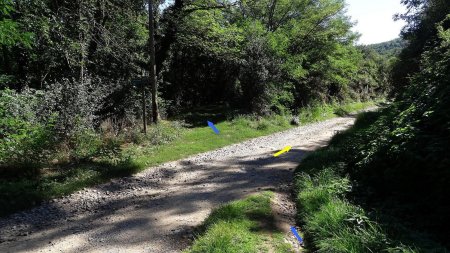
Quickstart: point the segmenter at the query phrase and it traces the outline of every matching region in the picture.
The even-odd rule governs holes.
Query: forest
[[[378,53],[382,55],[393,56],[398,56],[404,47],[406,47],[407,43],[404,39],[400,38],[396,39],[394,39],[394,40],[376,44],[372,44],[368,46],[370,48],[374,50]]]
[[[378,104],[379,109],[358,116],[354,127],[333,137],[329,146],[310,155],[300,164],[293,176],[297,208],[297,223],[303,226],[308,249],[319,252],[445,252],[450,245],[447,229],[450,224],[449,158],[450,132],[450,3],[446,0],[400,0],[408,11],[394,17],[407,22],[399,39],[375,45],[357,45],[359,35],[351,30],[354,24],[348,15],[346,2],[341,0],[77,0],[0,0],[0,189],[0,213],[2,217],[113,179],[129,176],[153,166],[249,139],[340,116]],[[192,252],[216,252],[209,246],[200,246],[207,235],[192,247]],[[209,136],[208,121],[213,121],[225,136]]]
[[[340,0],[308,1],[241,1],[235,2],[178,0],[171,3],[153,1],[154,26],[150,31],[154,34],[156,94],[150,86],[149,13],[146,1],[46,1],[7,1],[2,3],[1,76],[1,130],[0,157],[2,172],[10,176],[39,174],[42,167],[106,159],[117,154],[122,144],[161,141],[143,134],[143,120],[148,123],[179,116],[200,107],[218,105],[227,117],[244,114],[258,116],[300,114],[300,109],[319,105],[371,100],[384,96],[389,92],[387,62],[372,50],[354,46],[357,35],[350,30],[352,24],[346,15],[344,2]],[[172,135],[166,132],[176,132],[178,128],[161,124],[156,131],[171,140]],[[152,106],[152,95],[157,99],[157,111]],[[152,118],[156,111],[160,116]],[[128,156],[118,159],[126,160]]]

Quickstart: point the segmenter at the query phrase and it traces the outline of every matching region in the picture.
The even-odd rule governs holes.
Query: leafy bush
[[[450,162],[447,148],[450,144],[450,131],[448,127],[450,120],[450,82],[450,38],[444,35],[449,33],[449,29],[445,30],[442,26],[438,26],[440,40],[438,45],[424,53],[422,59],[422,71],[414,75],[411,79],[410,86],[404,93],[404,100],[398,101],[382,112],[380,116],[364,130],[354,134],[351,140],[353,147],[346,147],[346,151],[350,154],[346,171],[366,189],[369,189],[368,199],[390,210],[392,214],[409,223],[414,224],[415,228],[431,233],[448,245],[450,238],[446,231],[450,223],[450,206],[445,204],[450,197],[446,181],[450,178]],[[379,203],[379,199],[383,199],[383,203]]]
[[[277,65],[279,60],[276,59],[270,49],[267,40],[260,33],[260,23],[250,25],[252,36],[249,36],[244,52],[244,58],[240,73],[240,81],[243,93],[244,105],[253,112],[259,115],[266,115],[270,113],[271,99],[271,94],[274,88],[274,83],[280,74],[279,66]]]
[[[182,132],[183,128],[180,122],[161,122],[160,124],[150,127],[147,135],[146,138],[151,144],[155,145],[159,145],[170,142],[174,140],[178,137],[179,137]]]
[[[103,145],[103,140],[99,134],[92,130],[87,129],[85,130],[76,132],[73,136],[71,140],[72,144],[71,152],[71,157],[77,160],[82,160],[90,158],[98,154]]]
[[[394,139],[399,138],[411,141],[421,136],[417,133],[411,134],[409,129],[399,129],[396,124],[402,121],[397,104],[379,112],[370,112],[359,115],[355,126],[346,132],[336,135],[332,140],[329,147],[314,153],[304,160],[296,172],[297,201],[299,222],[303,223],[312,243],[311,247],[319,252],[445,252],[445,249],[425,235],[416,236],[417,232],[409,225],[400,229],[398,228],[405,218],[402,214],[409,212],[408,219],[414,219],[415,228],[427,222],[429,227],[440,226],[435,220],[438,216],[441,222],[445,221],[442,210],[442,205],[435,211],[427,209],[428,215],[417,215],[421,210],[422,203],[433,204],[434,198],[439,193],[429,194],[443,187],[435,178],[433,187],[417,189],[428,194],[428,198],[417,198],[417,191],[408,187],[407,182],[423,180],[428,174],[421,173],[420,179],[415,177],[415,168],[408,160],[414,159],[409,152],[418,152],[412,147],[400,147]],[[374,208],[378,210],[370,215],[356,203],[361,203],[364,208]],[[412,198],[402,199],[398,196],[408,196]],[[422,154],[415,153],[414,158]],[[402,158],[393,160],[397,156]],[[381,222],[382,226],[374,221]],[[408,156],[403,156],[403,151]]]
[[[43,95],[44,100],[43,109],[45,114],[57,113],[58,117],[55,123],[55,130],[61,140],[68,140],[74,135],[79,135],[80,132],[89,131],[98,125],[96,113],[100,111],[103,100],[110,92],[111,88],[99,86],[94,87],[94,80],[87,78],[83,83],[75,80],[64,79],[49,86]]]
[[[48,117],[46,122],[41,122],[44,120],[38,114],[42,100],[41,97],[42,93],[28,90],[22,93],[18,93],[7,89],[0,92],[0,167],[14,167],[35,169],[41,163],[47,159],[55,141],[53,134],[53,126],[55,117]]]

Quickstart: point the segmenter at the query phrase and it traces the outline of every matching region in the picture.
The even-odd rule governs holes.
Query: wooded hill
[[[407,46],[407,42],[402,38],[398,38],[393,40],[381,43],[373,44],[366,46],[369,48],[374,50],[379,54],[385,56],[398,56],[403,49]]]

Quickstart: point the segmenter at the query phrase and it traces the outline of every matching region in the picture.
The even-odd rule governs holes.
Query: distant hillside
[[[372,49],[382,55],[387,55],[389,56],[398,55],[405,46],[406,46],[407,42],[400,38],[398,38],[393,40],[381,43],[368,45],[367,47]]]

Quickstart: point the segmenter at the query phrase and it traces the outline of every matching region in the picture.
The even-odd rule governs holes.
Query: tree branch
[[[205,10],[220,9],[224,9],[229,8],[235,6],[236,6],[237,3],[232,3],[234,4],[227,4],[215,5],[211,5],[197,6],[186,9],[182,12],[188,13],[187,14],[200,10]]]

